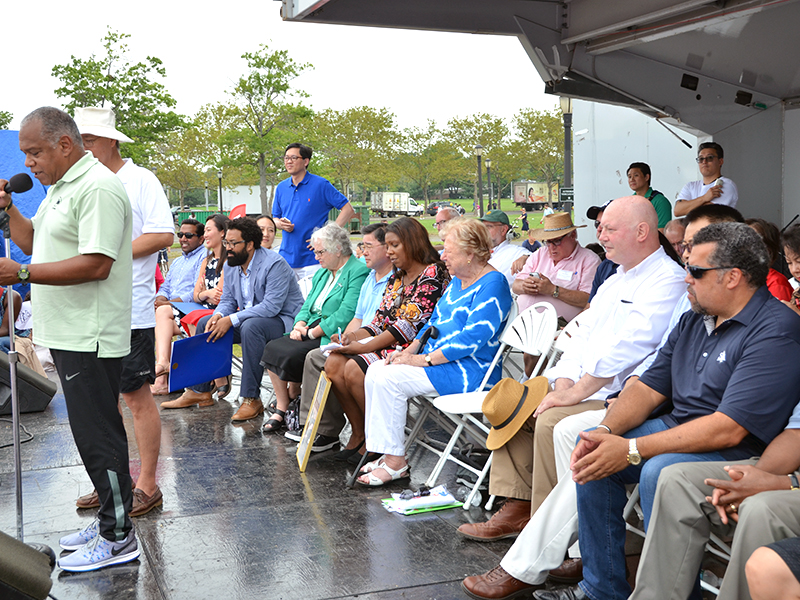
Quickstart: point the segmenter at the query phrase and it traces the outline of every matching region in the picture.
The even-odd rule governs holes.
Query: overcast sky
[[[128,41],[133,61],[149,55],[161,58],[167,71],[166,86],[178,103],[176,111],[192,116],[202,105],[222,100],[233,81],[246,71],[242,53],[256,50],[262,42],[275,49],[288,49],[294,60],[315,66],[296,80],[296,86],[311,94],[307,102],[317,110],[328,108],[340,110],[355,106],[386,107],[395,113],[399,127],[422,126],[429,117],[444,125],[448,119],[484,112],[510,119],[519,108],[552,109],[558,100],[543,93],[544,86],[517,39],[509,37],[283,22],[279,16],[280,2],[269,0],[238,0],[214,5],[198,3],[143,0],[131,3],[85,1],[70,3],[43,0],[36,3],[6,2],[2,10],[3,48],[0,54],[0,72],[6,84],[0,108],[13,113],[12,129],[17,128],[22,117],[40,105],[62,106],[53,92],[59,82],[51,76],[52,66],[69,62],[71,54],[83,59],[102,52],[101,42],[107,26],[132,36]]]

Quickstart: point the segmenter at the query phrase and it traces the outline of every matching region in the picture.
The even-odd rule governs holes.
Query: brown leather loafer
[[[536,585],[523,582],[515,578],[505,571],[500,565],[484,574],[465,578],[462,583],[462,588],[469,596],[478,600],[506,600],[529,594],[533,591],[543,589],[545,585]]]
[[[486,523],[464,523],[456,530],[462,535],[474,540],[484,542],[516,537],[530,520],[531,502],[513,499],[509,499],[504,504]]]
[[[98,508],[100,505],[99,496],[95,488],[91,493],[84,495],[80,497],[76,500],[76,507],[83,509]]]
[[[252,419],[264,413],[264,407],[260,398],[242,398],[241,405],[235,414],[231,418],[231,422],[239,422]]]
[[[210,406],[214,404],[211,392],[196,392],[190,389],[186,389],[180,397],[174,400],[163,402],[160,404],[161,408],[171,409],[184,408],[196,405],[203,407],[204,406]]]
[[[85,495],[80,497],[76,501],[76,506],[82,509],[99,508],[100,504],[99,500],[99,496],[96,489],[93,489],[91,493]],[[132,490],[135,490],[136,488],[135,482],[132,481]]]
[[[575,584],[583,580],[582,573],[582,560],[579,558],[567,558],[560,567],[554,569],[549,572],[549,579],[558,583]]]
[[[153,494],[149,496],[139,488],[135,488],[133,491],[133,502],[132,509],[129,513],[129,517],[135,517],[143,515],[150,511],[154,508],[163,504],[163,497],[160,489],[157,485]]]

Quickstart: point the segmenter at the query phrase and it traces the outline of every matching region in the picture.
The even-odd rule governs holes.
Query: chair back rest
[[[298,281],[298,285],[305,301],[312,288],[312,284],[313,274],[308,276],[304,277]]]
[[[557,315],[553,306],[545,301],[535,304],[519,314],[503,332],[500,338],[501,342],[513,348],[532,355],[545,355],[550,351],[557,328]]]
[[[548,362],[547,368],[554,366],[560,359],[563,354],[573,343],[576,333],[580,326],[579,320],[580,314],[570,321],[563,329],[555,340]]]

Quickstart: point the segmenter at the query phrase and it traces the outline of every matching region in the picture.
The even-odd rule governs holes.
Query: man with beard
[[[224,284],[222,297],[214,313],[199,320],[196,331],[211,333],[209,341],[213,342],[225,335],[230,328],[234,327],[234,341],[242,346],[242,373],[240,391],[241,407],[232,417],[233,422],[245,421],[261,415],[264,409],[260,396],[260,384],[263,374],[260,358],[267,342],[283,335],[292,328],[294,317],[302,306],[303,298],[291,267],[279,254],[261,247],[262,233],[255,220],[246,217],[231,220],[223,243],[227,254],[227,263],[224,268]],[[186,390],[178,399],[161,403],[162,408],[182,408],[194,405],[206,406],[213,403],[210,382]]]

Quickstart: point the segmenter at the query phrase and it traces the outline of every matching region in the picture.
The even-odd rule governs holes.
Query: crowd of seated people
[[[529,236],[545,245],[501,273],[492,266],[492,254],[508,246],[508,219],[498,210],[479,220],[439,213],[436,220],[445,246],[440,257],[423,226],[411,217],[363,232],[363,263],[355,258],[347,233],[333,223],[315,232],[310,241],[320,265],[305,302],[298,302],[291,285],[281,301],[269,300],[279,325],[250,345],[266,369],[277,397],[262,430],[281,431],[289,402],[299,397],[301,428],[322,369],[332,381],[331,392],[312,451],[328,450],[337,444],[347,416],[352,433],[336,457],[355,464],[368,454],[357,482],[374,487],[410,476],[403,438],[409,397],[474,390],[493,356],[512,301],[523,309],[542,299],[555,305],[564,323],[579,316],[582,338],[548,374],[547,391],[524,407],[526,418],[493,455],[489,492],[506,499],[489,521],[463,524],[458,532],[477,542],[520,536],[499,567],[464,581],[463,590],[472,598],[510,598],[533,592],[540,599],[621,598],[630,596],[624,565],[624,523],[620,525],[626,483],[639,482],[646,527],[671,528],[668,491],[692,484],[692,502],[714,530],[746,516],[757,489],[734,485],[743,476],[722,466],[748,459],[753,468],[782,476],[780,489],[800,467],[799,448],[780,445],[794,460],[757,462],[750,456],[774,456],[769,442],[780,443],[780,429],[800,430],[789,417],[798,400],[793,374],[782,378],[800,345],[800,293],[791,291],[800,272],[800,225],[781,233],[774,224],[754,217],[745,224],[735,208],[736,185],[721,176],[722,148],[704,143],[698,153],[703,180],[684,189],[678,203],[685,218],[668,220],[663,196],[651,190],[649,166],[635,162],[627,172],[636,196],[620,198],[588,211],[606,255],[603,262],[579,244],[569,213],[549,213]],[[696,597],[700,562],[691,562],[676,594],[655,575],[666,551],[648,537],[635,589],[636,598]],[[230,295],[197,329],[220,335],[229,327],[244,328],[235,317],[264,302],[245,294],[226,276],[216,303]],[[269,219],[259,219],[262,237],[241,234],[225,240],[226,274],[246,268],[259,252],[268,252]],[[242,394],[242,421],[262,415],[258,370],[253,371]],[[181,407],[211,402],[209,384],[182,395]],[[581,581],[578,587],[542,590],[551,570],[557,581]],[[751,535],[737,559],[742,568],[756,545]],[[770,528],[770,542],[787,532],[784,523]],[[326,356],[319,348],[331,340],[341,345]],[[684,462],[703,462],[709,466],[689,471]],[[793,281],[780,274],[784,255]],[[722,587],[742,596],[743,574],[737,586]],[[299,431],[293,428],[285,437],[299,442]],[[778,546],[778,561],[792,555]],[[256,288],[270,288],[269,282],[259,279]],[[489,383],[500,379],[499,366]],[[434,327],[439,336],[425,337]]]

